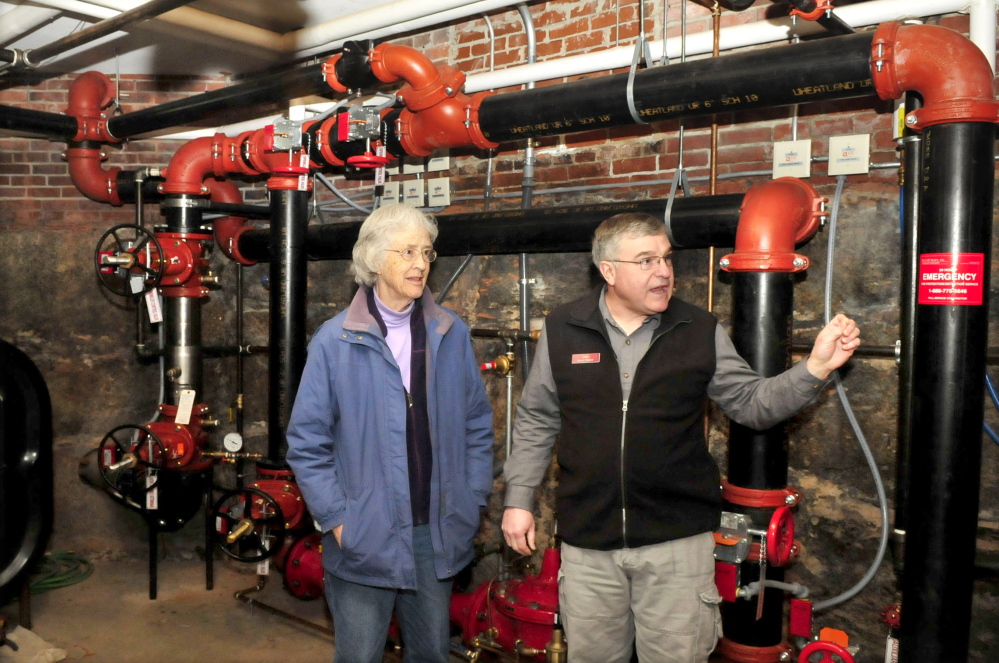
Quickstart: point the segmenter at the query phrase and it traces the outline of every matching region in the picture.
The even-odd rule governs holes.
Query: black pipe
[[[893,562],[897,577],[901,578],[904,566],[904,549],[908,515],[909,461],[911,454],[913,415],[913,377],[916,366],[915,342],[918,277],[919,208],[921,203],[922,137],[908,129],[902,143],[902,189],[900,200],[902,207],[902,267],[900,279],[900,354],[899,358],[895,514],[892,542]],[[904,108],[909,112],[923,105],[914,93],[907,93]]]
[[[792,316],[793,310],[793,279],[791,274],[768,272],[745,272],[733,274],[733,341],[738,352],[757,372],[766,377],[778,375],[789,367]],[[783,422],[765,431],[756,431],[732,421],[730,425],[729,442],[728,480],[735,486],[760,490],[778,490],[787,487],[787,440]]]
[[[207,212],[215,212],[245,218],[263,219],[270,218],[270,209],[268,206],[244,204],[226,203],[208,201],[203,209]]]
[[[633,94],[635,106],[643,120],[651,122],[729,112],[873,95],[870,61],[873,31],[855,34],[641,70],[634,75]],[[482,103],[479,115],[481,130],[489,140],[500,142],[634,124],[627,100],[628,73],[624,73],[488,97]]]
[[[277,259],[270,262],[270,311],[268,427],[268,460],[273,463],[282,463],[285,455],[285,433],[305,363],[306,352],[305,333],[307,265],[306,256],[306,229],[308,218],[308,191],[272,190],[271,195],[271,211],[270,241]]]
[[[68,140],[74,137],[78,130],[78,123],[76,118],[62,114],[14,107],[0,104],[0,129],[38,134],[47,137]]]
[[[193,0],[149,0],[143,4],[101,21],[44,46],[24,52],[24,63],[29,66],[39,66],[42,61],[117,31],[128,25],[154,17],[189,3]]]
[[[525,251],[552,253],[590,252],[593,232],[600,223],[615,214],[625,212],[646,212],[662,216],[667,202],[660,200],[538,208],[437,216],[440,233],[434,248],[443,256],[518,254]],[[706,246],[733,246],[743,194],[724,195],[675,199],[668,236],[677,248],[702,248]],[[312,226],[308,230],[307,251],[309,260],[348,260],[362,222],[354,222]],[[270,259],[270,235],[266,229],[254,229],[239,235],[239,252],[250,260],[265,262]]]
[[[140,197],[136,177],[136,171],[120,171],[116,177],[116,189],[119,198],[123,204],[137,203]],[[158,189],[158,185],[165,180],[160,176],[146,176],[141,179],[141,199],[144,203],[161,202],[165,197]]]
[[[257,78],[252,81],[114,117],[108,120],[108,132],[119,139],[204,119],[226,109],[269,105],[295,97],[328,92],[329,88],[324,79],[320,63]]]
[[[991,235],[993,201],[995,128],[992,124],[968,122],[930,126],[924,133],[918,248],[920,263],[919,303],[916,310],[913,378],[912,433],[909,467],[908,511],[902,594],[906,614],[900,632],[900,659],[916,663],[966,660],[968,652],[978,514],[982,438],[984,381],[990,287]],[[928,301],[939,282],[924,275],[945,273],[946,266],[930,264],[936,256],[954,262],[958,272],[979,274],[965,290],[949,295],[960,303],[935,303]]]
[[[738,352],[754,370],[766,377],[778,375],[789,367],[793,305],[793,274],[779,272],[742,272],[733,274],[733,342]],[[784,422],[764,431],[757,431],[732,421],[730,425],[728,449],[728,481],[738,487],[762,490],[786,489],[788,469],[787,437]],[[739,600],[732,604],[726,604],[723,613],[723,629],[728,639],[742,645],[756,647],[769,647],[781,644],[783,621],[783,590],[765,587],[763,615],[757,620],[757,600]],[[774,509],[751,509],[729,504],[725,508],[747,514],[756,529],[765,530]],[[742,585],[759,579],[760,571],[758,563],[742,562]],[[767,571],[768,579],[783,580],[783,569],[771,567]]]
[[[203,211],[201,207],[201,198],[187,195],[170,195],[161,205],[161,212],[167,221],[169,233],[192,233],[205,234],[203,227]]]

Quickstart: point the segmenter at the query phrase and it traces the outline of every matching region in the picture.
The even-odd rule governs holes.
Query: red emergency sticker
[[[571,358],[571,364],[581,364],[600,363],[600,353],[581,353],[579,354],[573,354]]]
[[[982,305],[984,286],[984,253],[931,253],[920,255],[920,262],[918,296],[918,303],[932,305]]]

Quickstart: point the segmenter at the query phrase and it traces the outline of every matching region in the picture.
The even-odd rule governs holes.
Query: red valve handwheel
[[[793,515],[789,507],[780,507],[775,510],[767,529],[767,557],[770,564],[777,567],[781,567],[787,564],[791,558],[794,546],[794,526]]]
[[[351,156],[346,159],[346,163],[352,166],[363,168],[378,168],[386,165],[390,162],[390,158],[386,156],[381,156],[368,152],[363,154]]]
[[[105,435],[98,447],[98,468],[101,476],[112,489],[124,496],[133,497],[150,491],[156,486],[158,475],[150,474],[150,470],[164,470],[166,465],[167,453],[159,437],[147,426],[126,424],[114,428]],[[121,467],[113,467],[129,455],[133,458],[131,463]]]
[[[799,663],[855,663],[853,656],[844,648],[836,643],[825,641],[816,641],[805,646],[800,653],[799,658]]]
[[[100,283],[112,293],[125,297],[144,294],[158,286],[163,277],[166,266],[162,246],[154,234],[139,225],[124,224],[113,227],[104,233],[98,241],[94,256],[95,266]],[[126,258],[125,263],[108,265],[103,263],[102,256]],[[141,279],[142,289],[134,292],[130,280],[133,276]]]

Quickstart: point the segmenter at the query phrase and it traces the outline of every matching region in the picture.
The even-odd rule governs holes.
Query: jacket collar
[[[367,286],[361,285],[347,309],[347,314],[343,326],[345,330],[355,332],[362,332],[383,338],[378,323],[368,310],[367,303],[367,292],[371,289]],[[453,324],[453,318],[446,310],[435,303],[429,288],[425,288],[421,297],[424,318],[429,330],[442,335],[446,334]],[[436,322],[435,326],[431,327],[431,320]]]
[[[596,331],[607,337],[607,333],[599,307],[599,299],[603,296],[604,286],[598,286],[588,294],[570,304],[569,317],[570,324]],[[681,324],[690,323],[692,318],[686,309],[686,303],[676,297],[672,297],[669,306],[661,315],[660,323],[653,337],[653,341]]]

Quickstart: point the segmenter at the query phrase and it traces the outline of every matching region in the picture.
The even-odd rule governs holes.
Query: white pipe
[[[997,5],[996,0],[970,0],[970,23],[969,38],[982,50],[989,62],[994,73],[996,69],[996,53]]]
[[[631,45],[527,65],[507,68],[496,72],[477,74],[468,77],[465,87],[467,93],[522,84],[532,80],[539,81],[630,66],[634,50]],[[855,28],[893,20],[968,11],[969,0],[874,0],[868,2],[836,8],[836,15]],[[823,32],[824,28],[814,22],[799,21],[793,26],[789,17],[756,22],[721,29],[719,48],[725,50],[787,40],[792,37]],[[705,31],[686,36],[686,56],[712,52],[713,31]],[[681,38],[667,39],[667,57],[679,57],[681,50]],[[652,60],[662,58],[663,40],[649,42]],[[995,16],[993,11],[992,39],[995,40]]]
[[[117,16],[120,12],[113,9],[109,9],[89,2],[82,2],[78,0],[31,0],[36,4],[55,9],[80,15],[98,19],[105,19]]]
[[[29,5],[18,5],[0,16],[0,45],[4,45],[27,33],[31,32],[45,23],[52,20],[59,14],[59,10]]]

